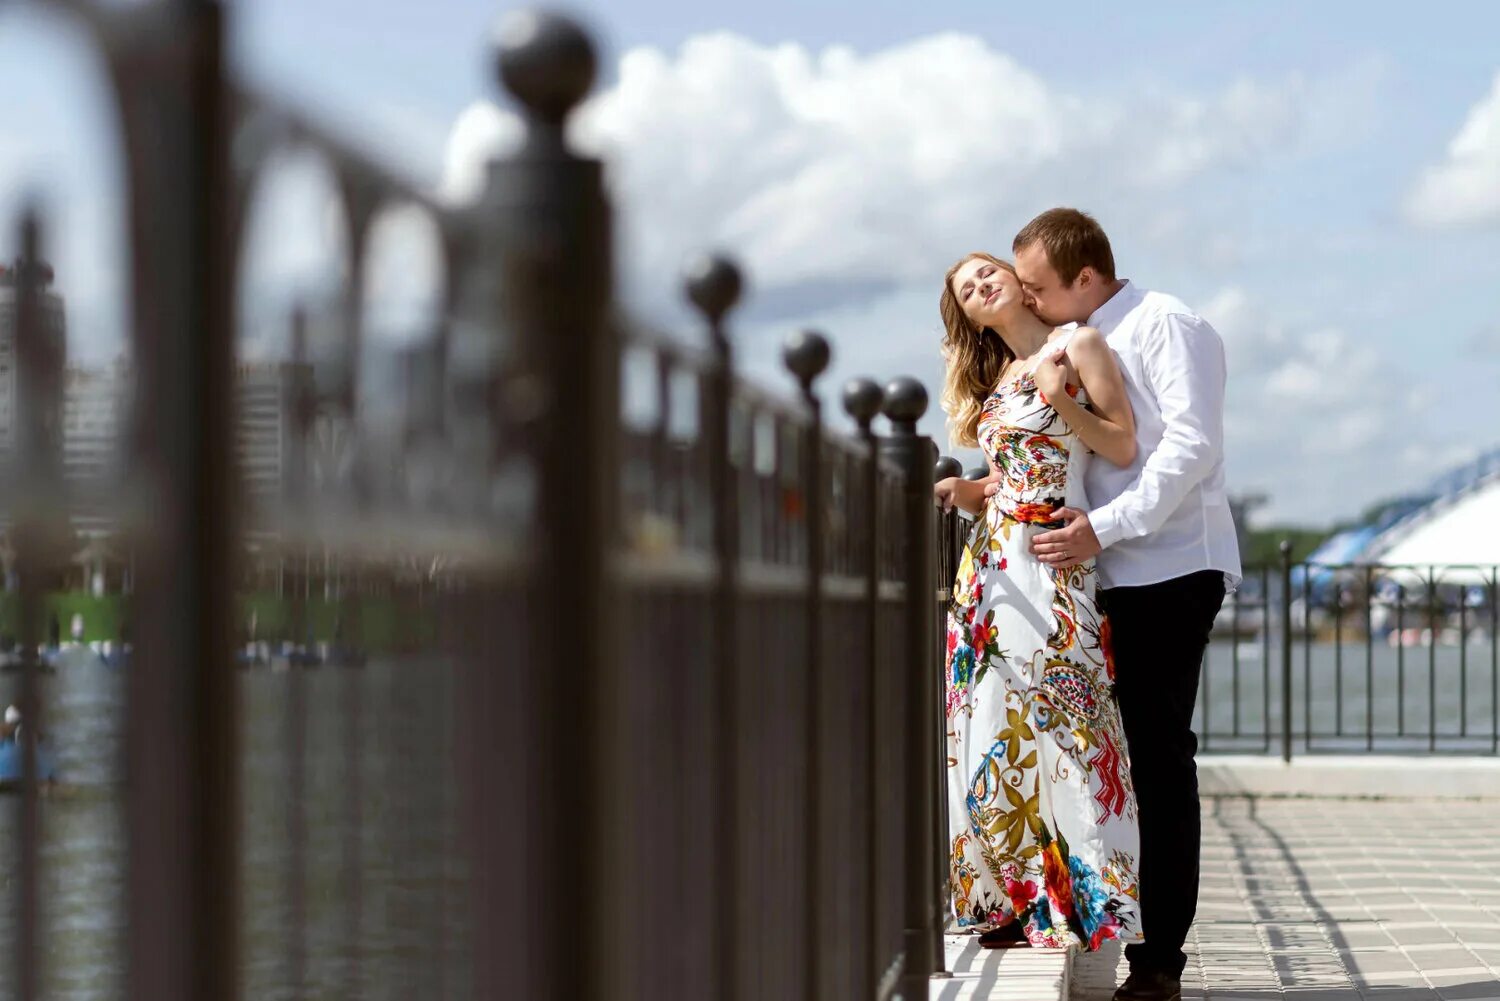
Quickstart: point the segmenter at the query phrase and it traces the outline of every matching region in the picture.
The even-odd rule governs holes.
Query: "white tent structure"
[[[1494,453],[1459,472],[1469,474],[1445,477],[1437,496],[1429,503],[1403,517],[1373,539],[1360,561],[1385,565],[1441,568],[1440,578],[1447,583],[1484,583],[1490,581],[1493,566],[1500,565],[1500,463]]]

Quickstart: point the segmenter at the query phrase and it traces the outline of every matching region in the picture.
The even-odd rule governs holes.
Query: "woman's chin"
[[[993,325],[1006,326],[1025,309],[1018,301],[1007,301],[999,302],[989,310],[990,318],[989,322]]]
[[[989,305],[977,313],[973,320],[981,327],[991,327],[1003,323],[1009,311],[1004,306]]]

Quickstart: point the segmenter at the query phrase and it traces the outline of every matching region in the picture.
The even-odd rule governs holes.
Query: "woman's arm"
[[[986,501],[985,486],[991,480],[971,481],[961,477],[951,477],[938,481],[934,486],[934,501],[945,510],[954,505],[971,514],[980,513]]]
[[[1054,362],[1041,365],[1037,373],[1037,383],[1048,401],[1088,447],[1117,466],[1127,467],[1135,460],[1137,449],[1133,414],[1127,397],[1122,374],[1103,336],[1093,328],[1084,327],[1077,330]],[[1066,376],[1065,361],[1070,361],[1093,409],[1085,409],[1065,392]]]

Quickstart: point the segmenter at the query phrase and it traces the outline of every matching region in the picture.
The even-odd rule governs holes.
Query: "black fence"
[[[1206,657],[1195,726],[1202,751],[1292,754],[1415,753],[1495,754],[1500,751],[1499,648],[1497,644],[1497,566],[1399,566],[1294,563],[1286,556],[1280,566],[1248,568],[1241,587],[1225,601]]]
[[[1294,754],[1500,754],[1500,567],[1489,565],[1413,566],[1292,562],[1286,543],[1280,565],[1247,567],[1238,588],[1226,597],[1205,655],[1194,722],[1200,752],[1277,754],[1290,761]],[[942,522],[942,567],[950,579],[970,521],[962,517]],[[939,475],[959,475],[959,462],[945,457]],[[982,467],[966,475],[984,476]]]
[[[938,624],[953,568],[938,562],[933,442],[915,430],[928,396],[913,379],[850,382],[841,400],[858,433],[829,432],[815,385],[831,350],[817,333],[794,334],[785,352],[797,393],[774,398],[736,376],[728,320],[742,290],[733,264],[707,257],[684,282],[708,336],[703,350],[639,329],[613,309],[610,213],[598,164],[569,150],[563,125],[592,84],[595,57],[587,35],[564,18],[516,14],[499,36],[499,73],[527,121],[521,148],[491,164],[483,197],[463,209],[440,204],[303,116],[226,76],[222,8],[207,2],[118,7],[52,3],[86,27],[109,68],[124,141],[131,341],[127,417],[116,464],[63,476],[63,339],[44,280],[48,225],[33,213],[23,224],[15,287],[19,444],[5,498],[21,627],[12,651],[20,724],[14,777],[15,911],[10,917],[15,996],[199,999],[399,996],[551,999],[666,997],[743,999],[919,997],[941,966],[945,887]],[[292,310],[272,393],[257,398],[236,356],[239,258],[263,165],[286,147],[314,150],[333,171],[349,237],[346,287],[331,314]],[[447,278],[427,335],[405,353],[397,429],[377,428],[359,374],[373,354],[362,309],[371,222],[391,202],[420,205],[439,230]],[[87,608],[117,619],[100,640],[60,625],[77,579],[106,593]],[[276,429],[275,464],[247,451],[246,408]]]

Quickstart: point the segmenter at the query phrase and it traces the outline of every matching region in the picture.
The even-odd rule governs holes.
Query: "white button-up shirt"
[[[1096,455],[1088,464],[1085,479],[1092,527],[1104,549],[1096,559],[1101,587],[1147,585],[1210,569],[1224,571],[1227,590],[1233,590],[1242,575],[1237,540],[1225,489],[1223,463],[1223,413],[1226,377],[1224,344],[1215,330],[1174,296],[1138,289],[1128,282],[1090,317],[1089,324],[1099,329],[1118,358],[1135,421],[1137,456],[1130,466],[1121,468]]]

